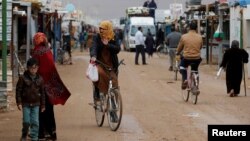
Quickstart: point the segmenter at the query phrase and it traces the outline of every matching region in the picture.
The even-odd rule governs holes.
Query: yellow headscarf
[[[110,40],[114,39],[114,34],[112,24],[110,21],[104,20],[106,21],[103,21],[100,23],[99,30],[100,35],[102,39],[106,39],[104,38],[108,39],[109,42]]]

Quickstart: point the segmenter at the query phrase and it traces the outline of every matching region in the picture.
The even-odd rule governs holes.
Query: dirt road
[[[67,87],[68,87],[72,94],[65,106],[55,106],[55,112],[57,127],[58,141],[207,141],[207,128],[208,124],[250,124],[250,114],[249,110],[250,104],[250,96],[245,97],[243,88],[239,97],[230,98],[226,94],[225,79],[215,79],[216,70],[207,65],[201,65],[200,74],[200,87],[201,93],[199,97],[197,105],[194,105],[190,102],[184,102],[181,97],[180,80],[176,81],[173,80],[173,72],[168,72],[168,62],[167,58],[162,58],[154,57],[146,60],[149,65],[134,65],[134,53],[122,52],[119,54],[119,58],[124,58],[126,65],[120,67],[119,82],[123,99],[123,107],[124,109],[122,123],[118,131],[113,132],[109,129],[106,119],[103,127],[97,127],[95,120],[95,116],[93,108],[88,103],[92,103],[92,91],[91,82],[85,76],[85,71],[87,67],[89,58],[88,53],[80,53],[76,51],[73,53],[74,59],[74,65],[58,65],[57,67],[60,74]],[[11,100],[10,111],[6,113],[0,113],[0,141],[16,141],[20,138],[21,132],[21,112],[14,106],[12,97]]]

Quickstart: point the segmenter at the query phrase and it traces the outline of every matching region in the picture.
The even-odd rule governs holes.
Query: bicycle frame
[[[112,80],[111,72],[115,70],[114,69],[101,62],[97,60],[96,61],[96,62],[103,66],[106,71],[107,71],[109,80],[108,85],[108,92],[106,93],[100,93],[101,103],[102,110],[99,113],[96,109],[96,118],[97,124],[99,127],[103,125],[104,117],[105,117],[105,113],[107,113],[108,121],[110,127],[112,131],[116,131],[119,127],[121,122],[122,114],[122,101],[121,96],[119,92],[119,86],[117,87],[113,87]],[[118,68],[120,64],[122,64],[126,65],[122,62],[125,60],[123,60],[118,64]],[[102,114],[101,115],[101,116],[98,115]]]
[[[192,93],[191,96],[193,104],[196,104],[197,103],[199,92],[200,94],[199,87],[199,76],[198,71],[191,70],[191,69],[190,65],[187,69],[186,67],[188,74],[187,72],[188,76],[187,75],[188,84],[187,89],[182,92],[183,97],[184,101],[186,101],[187,102],[189,98],[190,92]]]
[[[197,88],[199,84],[198,79],[199,78],[197,73],[199,72],[197,71],[195,71],[191,70],[188,78],[188,86],[191,90],[192,88],[192,87],[196,86]],[[193,80],[195,85],[193,86],[192,85]]]

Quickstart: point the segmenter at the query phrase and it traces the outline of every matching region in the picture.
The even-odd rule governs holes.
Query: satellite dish
[[[70,3],[71,4],[67,4],[65,7],[65,9],[69,12],[73,12],[75,10],[75,6],[74,5]]]

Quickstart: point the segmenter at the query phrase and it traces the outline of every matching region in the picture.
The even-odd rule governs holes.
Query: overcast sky
[[[86,15],[97,18],[106,19],[111,19],[123,17],[125,16],[125,10],[127,7],[136,6],[142,6],[145,0],[62,0],[63,4],[66,5],[67,3],[71,3],[75,5],[76,9],[79,9],[85,12],[87,14]],[[174,3],[182,3],[184,8],[186,0],[155,0],[159,9],[169,9],[169,4]],[[204,4],[207,3],[211,3],[215,1],[216,0],[202,0],[203,5]]]

